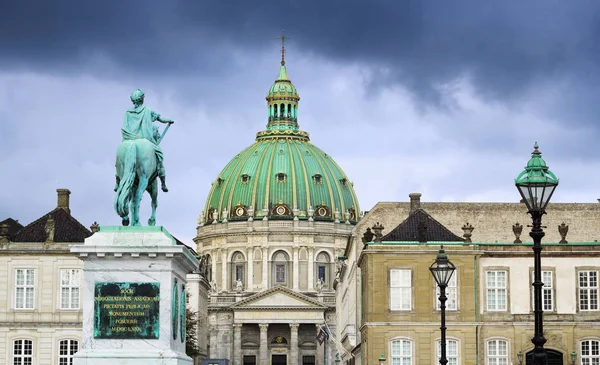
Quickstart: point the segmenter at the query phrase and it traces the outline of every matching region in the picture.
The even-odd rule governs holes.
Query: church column
[[[228,289],[227,281],[228,277],[227,272],[228,265],[227,260],[227,250],[223,249],[222,252],[221,262],[222,264],[222,276],[221,291],[227,291]]]
[[[289,323],[290,329],[290,359],[289,364],[292,365],[298,365],[298,332],[299,324],[295,323],[291,323],[290,325]]]
[[[268,353],[268,324],[259,324],[260,332],[260,337],[259,360],[259,364],[269,364]]]
[[[242,365],[241,338],[241,334],[242,324],[237,323],[233,323],[233,344],[234,348],[233,355],[233,365]]]
[[[270,274],[268,271],[268,251],[266,247],[263,247],[262,250],[263,261],[263,265],[262,282],[263,290],[268,289],[268,278]]]
[[[247,250],[247,278],[246,291],[248,291],[252,290],[253,284],[253,251],[254,251],[253,247],[249,247]]]
[[[299,287],[299,265],[298,256],[299,252],[298,251],[298,247],[293,247],[293,289],[298,291]]]
[[[314,290],[314,275],[313,277],[314,265],[313,259],[314,253],[314,248],[310,247],[308,249],[308,290],[310,291]]]

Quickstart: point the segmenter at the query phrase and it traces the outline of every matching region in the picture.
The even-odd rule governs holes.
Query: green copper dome
[[[352,184],[346,175],[330,156],[312,144],[309,139],[309,134],[300,130],[297,121],[299,96],[296,89],[288,77],[286,68],[283,61],[278,75],[266,98],[269,110],[266,130],[257,133],[255,143],[243,150],[230,161],[212,184],[204,212],[204,222],[245,220],[258,218],[279,219],[309,219],[329,221],[337,220],[355,222],[360,211]]]

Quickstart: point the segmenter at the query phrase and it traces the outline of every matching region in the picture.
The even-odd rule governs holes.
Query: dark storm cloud
[[[556,0],[524,1],[428,1],[420,0],[398,1],[309,0],[297,1],[220,1],[61,1],[45,2],[5,1],[0,7],[0,43],[3,49],[0,61],[6,67],[51,67],[56,70],[70,72],[102,55],[114,62],[122,70],[173,76],[196,72],[224,72],[232,61],[223,50],[229,46],[254,49],[274,46],[279,28],[286,28],[296,48],[340,61],[368,63],[376,72],[372,81],[375,85],[400,82],[422,97],[437,97],[436,85],[468,73],[479,92],[491,97],[504,99],[518,94],[541,78],[570,78],[588,84],[599,80],[598,64],[600,60],[600,3],[592,0],[570,1]],[[598,91],[591,85],[579,88],[583,92]]]

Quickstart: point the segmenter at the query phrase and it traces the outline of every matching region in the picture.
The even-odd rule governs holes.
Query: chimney
[[[69,206],[69,202],[70,190],[66,189],[57,189],[58,198],[57,203],[57,207],[60,208],[64,209],[68,214],[72,214],[71,213]]]
[[[421,193],[411,193],[409,194],[410,202],[410,213],[413,213],[415,210],[420,209],[420,199],[422,195]]]

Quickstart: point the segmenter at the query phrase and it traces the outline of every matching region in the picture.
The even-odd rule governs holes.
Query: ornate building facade
[[[447,293],[447,351],[449,364],[531,364],[533,325],[533,298],[532,287],[533,255],[527,225],[531,220],[523,203],[420,203],[420,194],[411,194],[411,203],[379,203],[357,224],[355,234],[346,249],[347,262],[336,284],[339,306],[337,328],[344,347],[343,364],[373,364],[384,354],[386,364],[438,364],[440,333],[440,315],[435,283],[429,269],[441,245],[457,268]],[[600,235],[596,222],[600,219],[600,204],[575,204],[555,203],[548,206],[544,224],[548,226],[543,242],[542,262],[544,329],[550,364],[592,364],[600,361],[600,308],[598,303],[600,266],[600,245],[597,241]]]
[[[335,293],[333,289],[337,258],[346,246],[360,210],[351,182],[331,157],[310,142],[308,133],[300,130],[298,124],[298,93],[288,76],[283,58],[279,74],[267,95],[268,120],[266,129],[257,133],[255,142],[234,157],[225,167],[213,183],[203,211],[200,216],[195,239],[197,250],[206,259],[211,287],[208,307],[209,353],[211,359],[231,359],[234,365],[249,364],[323,364],[325,358],[330,365],[338,352],[332,339],[316,339],[319,332],[335,334]]]
[[[82,306],[80,292],[83,264],[76,256],[70,253],[70,245],[81,244],[93,233],[72,217],[69,206],[70,191],[66,189],[58,189],[58,203],[56,208],[23,227],[11,218],[0,223],[0,364],[38,364],[65,365],[72,364],[74,354],[79,350],[82,334]]]

